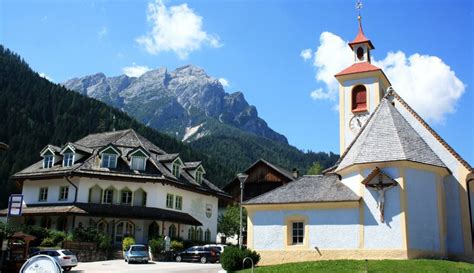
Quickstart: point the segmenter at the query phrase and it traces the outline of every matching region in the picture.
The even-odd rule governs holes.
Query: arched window
[[[201,228],[198,228],[196,232],[196,239],[197,241],[202,242],[203,240],[203,232]]]
[[[364,57],[364,49],[362,47],[358,47],[357,52],[356,50],[357,57],[359,61],[362,61]]]
[[[176,236],[176,228],[174,224],[172,224],[169,228],[169,234],[168,234],[170,238],[175,238]]]
[[[121,243],[124,237],[134,237],[134,226],[132,222],[126,221],[122,221],[118,223],[115,228],[115,242],[117,243]]]
[[[155,222],[153,222],[149,225],[148,230],[148,237],[149,239],[156,238],[160,236],[160,229],[159,225]]]
[[[188,230],[188,240],[193,241],[195,240],[195,229],[192,227],[191,226]]]
[[[363,85],[358,85],[353,88],[352,93],[352,111],[363,111],[367,110],[367,96],[366,87]]]
[[[108,226],[107,222],[104,220],[100,220],[97,224],[96,228],[97,228],[98,231],[102,233],[107,234]]]
[[[204,237],[205,242],[209,242],[211,241],[210,237],[211,239],[211,233],[209,229],[208,228],[205,232]]]

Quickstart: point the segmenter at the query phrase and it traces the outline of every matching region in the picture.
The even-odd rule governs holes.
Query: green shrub
[[[260,260],[260,255],[256,252],[248,249],[244,249],[240,250],[238,247],[230,246],[226,247],[224,252],[222,252],[220,259],[222,267],[227,271],[230,272],[247,268],[251,268],[251,262],[249,261],[245,263],[243,268],[243,263],[244,258],[248,257],[252,258],[255,266]]]
[[[149,241],[149,245],[151,253],[152,253],[155,255],[161,253],[164,249],[164,241],[163,237],[157,237],[159,238],[155,238]]]
[[[40,246],[45,247],[52,247],[57,245],[54,242],[53,238],[47,237],[48,238],[44,238],[41,243]]]
[[[183,242],[175,240],[172,240],[170,244],[170,247],[172,251],[180,251],[184,249],[184,245]]]
[[[111,245],[111,239],[108,234],[103,233],[99,233],[98,236],[98,247],[99,249],[104,251],[109,249]]]
[[[87,242],[98,242],[99,234],[98,230],[96,228],[92,227],[84,228],[78,227],[73,230],[73,239],[74,241]]]
[[[131,245],[135,244],[135,239],[132,237],[125,237],[122,242],[122,250],[124,251],[128,249]]]
[[[51,238],[53,241],[54,245],[57,245],[64,241],[66,237],[66,234],[64,232],[60,231],[57,231],[53,230],[49,232],[49,237],[47,238]]]

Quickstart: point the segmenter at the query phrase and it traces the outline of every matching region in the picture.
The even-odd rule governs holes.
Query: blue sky
[[[153,44],[148,48],[140,37],[153,37],[153,26],[159,28],[157,21],[147,20],[148,5],[160,6],[153,1],[43,1],[1,0],[0,5],[0,43],[21,55],[38,73],[43,73],[56,82],[62,82],[70,78],[102,72],[109,76],[123,74],[123,68],[137,66],[151,68],[166,67],[171,70],[188,63],[202,67],[213,77],[226,79],[230,85],[225,87],[227,92],[242,91],[249,103],[256,106],[260,116],[266,120],[273,129],[287,136],[290,143],[301,149],[338,152],[338,113],[334,110],[337,101],[331,76],[335,67],[343,65],[344,61],[338,61],[348,50],[344,43],[354,38],[357,32],[355,1],[236,1],[166,1],[161,5],[170,22],[160,22],[173,26],[172,15],[191,15],[196,30],[187,41],[168,33],[162,33],[166,41]],[[362,17],[365,34],[371,39],[376,48],[372,53],[378,64],[391,71],[398,92],[409,97],[415,109],[428,120],[429,124],[472,165],[474,164],[474,115],[473,104],[474,10],[472,1],[382,1],[363,1]],[[306,60],[300,56],[303,49],[310,49]]]

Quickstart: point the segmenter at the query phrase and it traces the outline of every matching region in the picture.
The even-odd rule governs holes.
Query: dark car
[[[202,263],[212,262],[216,262],[220,260],[220,251],[217,249],[210,247],[196,246],[194,246],[182,251],[175,254],[175,260],[176,262],[187,261],[198,261]]]

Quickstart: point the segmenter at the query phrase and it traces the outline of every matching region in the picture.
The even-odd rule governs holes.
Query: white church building
[[[248,213],[247,224],[247,245],[261,254],[263,264],[269,264],[324,259],[405,259],[421,257],[436,257],[466,259],[472,258],[472,202],[470,182],[474,180],[473,168],[464,160],[390,87],[390,81],[381,69],[371,64],[371,50],[375,48],[372,43],[364,34],[359,21],[359,31],[356,38],[349,45],[354,53],[354,64],[335,75],[340,84],[339,96],[341,157],[335,165],[319,176],[304,176],[298,180],[244,202]]]

